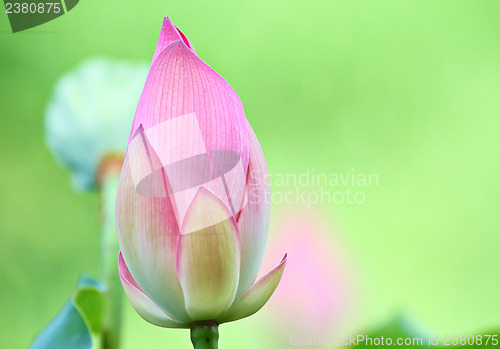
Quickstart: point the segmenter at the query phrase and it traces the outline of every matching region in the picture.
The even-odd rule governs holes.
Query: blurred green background
[[[318,173],[377,173],[380,183],[363,189],[367,200],[362,204],[318,204],[306,209],[322,212],[331,228],[331,236],[344,242],[343,248],[351,262],[348,268],[356,284],[351,312],[330,335],[355,333],[382,326],[398,313],[408,313],[424,327],[441,335],[476,333],[500,327],[500,184],[500,1],[363,0],[185,1],[112,1],[82,0],[71,12],[44,25],[12,35],[6,14],[0,14],[1,181],[0,208],[0,348],[25,348],[56,313],[68,297],[81,271],[97,275],[99,262],[99,197],[94,193],[76,192],[70,183],[68,172],[56,163],[44,140],[44,112],[57,78],[87,58],[98,56],[150,63],[163,18],[167,15],[189,37],[199,56],[231,83],[242,99],[247,116],[261,141],[271,173],[302,173],[311,168]],[[268,310],[247,319],[222,326],[220,348],[288,347],[287,337],[274,338]],[[162,329],[147,324],[126,304],[125,348],[190,348],[187,331]],[[289,204],[274,204],[273,228],[277,218],[285,219]],[[274,191],[290,189],[277,186]]]

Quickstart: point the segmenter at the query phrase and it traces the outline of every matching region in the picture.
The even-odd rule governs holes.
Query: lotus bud
[[[199,58],[185,35],[166,18],[163,24],[155,53],[133,122],[119,184],[116,202],[116,222],[120,248],[119,269],[123,287],[133,307],[146,320],[155,325],[172,328],[192,328],[198,325],[215,329],[217,324],[240,319],[256,313],[267,301],[277,286],[283,273],[286,257],[267,275],[255,282],[264,254],[269,223],[270,203],[265,200],[269,195],[268,171],[262,150],[256,136],[246,118],[238,95],[224,79]],[[198,340],[200,333],[192,330],[193,343]]]

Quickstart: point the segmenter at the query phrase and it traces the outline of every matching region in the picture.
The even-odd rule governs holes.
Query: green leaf
[[[406,314],[400,314],[394,318],[383,326],[363,334],[364,338],[371,338],[373,341],[376,338],[384,338],[386,342],[388,338],[392,341],[392,345],[396,346],[396,341],[399,339],[422,339],[422,343],[418,346],[424,347],[428,347],[427,342],[428,344],[429,331],[422,326],[416,319]],[[388,346],[373,343],[371,340],[363,340],[352,347],[361,348],[378,348]]]
[[[436,336],[423,326],[414,318],[405,314],[400,314],[384,325],[372,331],[368,331],[364,337],[372,338],[369,340],[363,340],[356,345],[350,347],[367,349],[378,348],[378,349],[392,346],[396,347],[419,348],[431,348],[442,349],[459,348],[463,349],[476,348],[486,348],[493,347],[497,348],[500,340],[500,333],[499,329],[486,330],[472,333],[463,333],[464,336],[460,344],[460,336],[458,336],[458,344],[452,344],[455,342],[451,336],[445,336],[441,333],[435,341]],[[410,345],[397,345],[397,339],[408,339],[412,341]],[[375,338],[381,339],[383,337],[386,344],[379,344],[375,343]],[[388,344],[387,339],[392,340],[391,344]],[[477,341],[480,336],[480,342]]]
[[[93,335],[98,334],[101,324],[104,302],[104,288],[98,281],[87,276],[82,276],[79,280],[72,295],[60,311],[35,340],[29,349],[55,349],[59,348],[86,349],[92,348],[93,340]]]
[[[74,293],[72,299],[75,308],[77,308],[84,318],[92,333],[98,333],[101,325],[104,306],[104,287],[95,280],[85,276],[82,277],[77,285],[77,289]]]

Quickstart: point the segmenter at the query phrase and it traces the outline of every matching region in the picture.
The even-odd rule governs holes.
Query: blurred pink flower
[[[288,335],[295,334],[307,336],[331,334],[347,315],[350,305],[352,287],[350,267],[346,263],[343,248],[333,242],[333,235],[326,226],[325,219],[318,213],[313,213],[309,210],[281,212],[284,219],[280,220],[273,229],[273,233],[264,264],[264,268],[268,267],[270,260],[285,250],[294,257],[287,262],[287,272],[283,277],[267,310],[280,321],[280,329]]]
[[[264,199],[269,191],[267,166],[259,142],[246,118],[238,95],[226,81],[198,57],[188,39],[166,18],[163,25],[148,76],[137,108],[130,135],[116,199],[116,217],[118,236],[121,252],[119,261],[120,277],[130,302],[143,318],[156,325],[166,327],[188,327],[192,323],[202,321],[215,321],[219,323],[236,320],[253,314],[265,304],[279,283],[285,264],[286,256],[276,268],[254,284],[264,253],[269,222],[269,205]]]

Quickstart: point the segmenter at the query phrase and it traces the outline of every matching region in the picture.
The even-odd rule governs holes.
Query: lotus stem
[[[115,225],[115,202],[121,167],[123,161],[123,157],[117,156],[111,156],[104,159],[99,168],[98,179],[101,202],[102,218],[102,236],[101,245],[102,275],[107,288],[105,306],[102,325],[101,340],[101,349],[118,349],[120,346],[120,334],[122,314],[122,303],[123,293],[121,283],[118,272],[117,264],[119,249]]]
[[[214,321],[212,322],[203,322],[195,323],[191,325],[191,340],[193,344],[194,349],[217,349],[218,347],[219,332],[218,331],[218,324]]]

